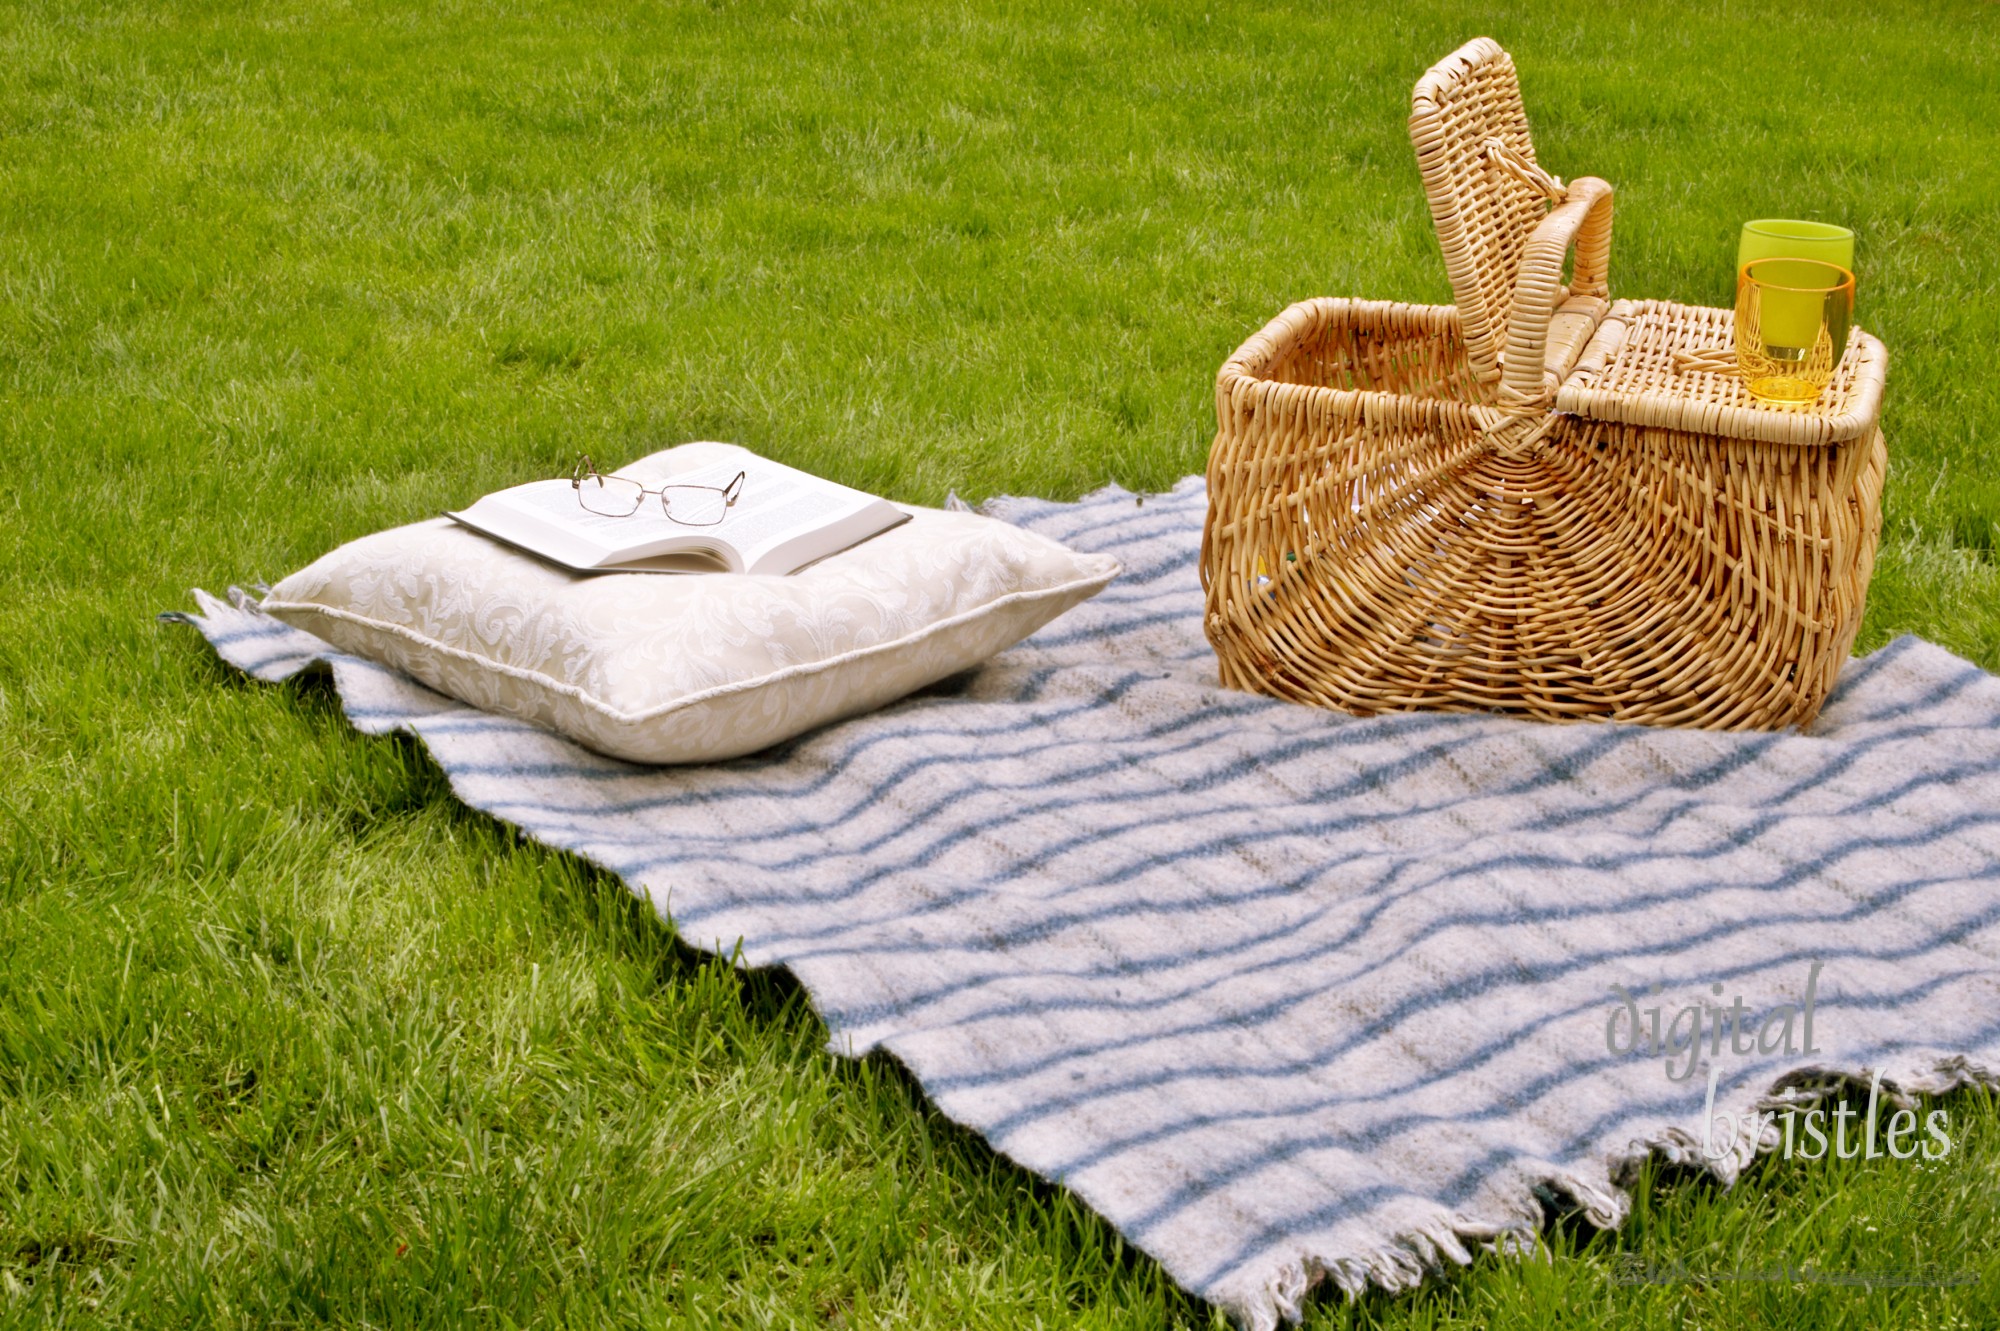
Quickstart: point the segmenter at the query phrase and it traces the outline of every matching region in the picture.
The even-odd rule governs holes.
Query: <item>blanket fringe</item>
[[[1261,1277],[1261,1288],[1235,1308],[1235,1320],[1248,1331],[1276,1331],[1282,1322],[1301,1323],[1313,1291],[1329,1281],[1351,1302],[1372,1286],[1393,1294],[1411,1291],[1448,1262],[1467,1267],[1477,1252],[1516,1256],[1549,1255],[1541,1237],[1545,1212],[1535,1193],[1538,1186],[1559,1187],[1599,1229],[1617,1229],[1631,1212],[1630,1188],[1650,1156],[1701,1169],[1728,1190],[1759,1155],[1782,1145],[1782,1130],[1772,1123],[1754,1141],[1740,1133],[1733,1150],[1718,1160],[1704,1157],[1701,1141],[1683,1128],[1669,1126],[1631,1142],[1629,1150],[1610,1158],[1607,1184],[1568,1170],[1520,1181],[1520,1193],[1501,1202],[1509,1211],[1495,1219],[1458,1215],[1414,1226],[1361,1256],[1330,1258],[1301,1252]],[[1726,1107],[1737,1112],[1807,1107],[1846,1091],[1866,1090],[1876,1069],[1812,1066],[1783,1074],[1762,1094]],[[2000,1069],[1954,1054],[1906,1077],[1882,1076],[1879,1092],[1895,1108],[1913,1108],[1915,1094],[1940,1095],[1971,1087],[2000,1092]]]

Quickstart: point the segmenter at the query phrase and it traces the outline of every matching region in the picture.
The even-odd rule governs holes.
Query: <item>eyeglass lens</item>
[[[728,505],[724,492],[717,488],[689,486],[667,486],[660,491],[663,508],[670,519],[688,525],[713,525],[721,522],[727,511]]]
[[[586,510],[600,515],[618,517],[628,516],[636,511],[645,494],[644,489],[638,482],[620,477],[592,474],[581,479],[577,487],[578,500]]]

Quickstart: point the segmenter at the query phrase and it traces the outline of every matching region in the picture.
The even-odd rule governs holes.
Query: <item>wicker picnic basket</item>
[[[1733,367],[1731,310],[1608,299],[1612,189],[1594,177],[1562,183],[1538,167],[1511,58],[1483,37],[1458,50],[1417,83],[1410,129],[1457,304],[1434,306],[1324,298],[1293,305],[1245,343],[1220,369],[1202,560],[1207,629],[1226,685],[1359,713],[1409,709],[1487,709],[1548,719],[1593,718],[1729,729],[1801,726],[1816,716],[1853,644],[1876,551],[1886,456],[1878,419],[1887,358],[1879,341],[1855,328],[1830,386],[1811,409],[1767,407],[1748,396]]]

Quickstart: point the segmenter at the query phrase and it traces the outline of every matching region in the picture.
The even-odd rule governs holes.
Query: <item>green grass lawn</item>
[[[2000,219],[2000,11],[1983,4],[1755,9],[1571,2],[1504,19],[1491,6],[1040,5],[568,3],[20,3],[0,9],[0,1206],[0,1323],[26,1325],[1192,1325],[1213,1318],[1089,1213],[940,1118],[893,1065],[836,1060],[797,989],[688,952],[618,885],[462,809],[416,747],[352,735],[325,685],[247,686],[153,611],[186,605],[186,588],[280,577],[337,542],[563,468],[579,448],[616,460],[693,438],[722,438],[904,501],[1163,486],[1204,465],[1219,361],[1281,306],[1310,294],[1449,299],[1404,129],[1410,85],[1428,63],[1483,30],[1515,51],[1545,164],[1619,187],[1614,293],[1726,303],[1736,224],[1766,214],[1838,217],[1859,229],[1860,320],[1890,346],[1888,518],[1861,649],[1910,631],[2000,668]],[[2000,1115],[1983,1095],[1943,1100],[1964,1135],[1944,1165],[1766,1162],[1736,1191],[1649,1172],[1632,1226],[1609,1237],[1556,1217],[1547,1261],[1488,1258],[1409,1297],[1317,1306],[1315,1327],[1989,1327],[2000,1324]],[[1938,1267],[1976,1281],[1895,1289],[1722,1280],[1620,1283],[1629,1258],[1698,1266]]]

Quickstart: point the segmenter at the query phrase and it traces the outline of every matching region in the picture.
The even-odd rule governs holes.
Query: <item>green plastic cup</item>
[[[1822,222],[1782,219],[1761,219],[1747,222],[1742,227],[1736,266],[1739,272],[1745,264],[1765,258],[1798,258],[1818,260],[1853,272],[1854,234],[1851,229]]]
[[[1804,259],[1832,265],[1853,274],[1854,232],[1849,228],[1816,221],[1789,219],[1760,219],[1747,222],[1742,226],[1737,263],[1740,293],[1743,272],[1747,265],[1769,259]],[[1763,310],[1767,328],[1816,327],[1821,317],[1820,298],[1814,295],[1772,289],[1763,294]],[[1835,365],[1844,353],[1848,333],[1844,322],[1838,329],[1832,351]]]

